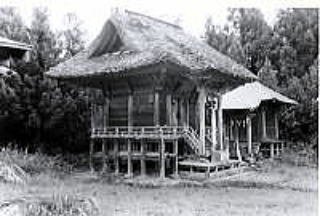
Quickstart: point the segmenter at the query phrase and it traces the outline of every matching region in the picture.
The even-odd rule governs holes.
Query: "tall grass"
[[[54,195],[48,199],[40,199],[31,203],[27,203],[25,211],[27,216],[36,216],[34,215],[41,216],[99,216],[99,211],[95,203],[92,199],[82,198],[75,195],[64,194],[64,195],[58,194],[60,195]]]
[[[68,172],[72,171],[72,166],[63,160],[63,156],[49,156],[45,154],[37,152],[31,154],[26,151],[10,148],[2,148],[0,151],[0,160],[9,164],[14,164],[22,168],[26,172],[32,175],[33,174],[61,172]]]

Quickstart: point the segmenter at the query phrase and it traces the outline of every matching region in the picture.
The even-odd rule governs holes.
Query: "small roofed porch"
[[[236,158],[243,160],[251,161],[257,157],[270,158],[280,157],[285,148],[285,140],[280,138],[279,117],[281,111],[285,105],[292,105],[297,104],[297,102],[288,98],[257,82],[253,82],[237,88],[227,93],[223,97],[224,123],[224,140],[227,146],[229,146],[230,158]]]

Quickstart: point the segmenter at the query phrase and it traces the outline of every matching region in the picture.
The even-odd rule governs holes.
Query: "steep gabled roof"
[[[0,36],[0,47],[2,47],[14,49],[26,51],[31,50],[32,46],[27,44],[16,41],[11,40]]]
[[[225,93],[222,97],[222,108],[231,110],[238,109],[254,109],[258,107],[264,101],[271,100],[275,100],[281,103],[286,104],[298,104],[296,101],[289,98],[265,86],[256,80],[255,82],[245,84],[236,88],[229,92]]]
[[[100,34],[88,48],[67,61],[53,68],[46,74],[51,77],[64,79],[71,78],[97,76],[104,75],[115,72],[124,72],[136,68],[149,65],[156,64],[160,62],[168,62],[182,67],[192,72],[210,71],[214,72],[216,70],[222,73],[236,77],[248,79],[257,79],[255,75],[228,57],[220,53],[205,43],[185,33],[181,27],[147,16],[133,12],[127,11],[119,11],[114,13],[104,26]]]

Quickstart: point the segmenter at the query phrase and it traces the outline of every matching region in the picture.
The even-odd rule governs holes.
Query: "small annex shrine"
[[[222,98],[223,94],[239,86],[257,79],[255,75],[228,57],[220,53],[208,45],[185,33],[181,27],[161,20],[134,12],[118,10],[114,12],[104,26],[101,32],[88,48],[82,51],[70,59],[50,69],[47,73],[49,77],[73,83],[77,85],[91,90],[93,99],[92,106],[90,156],[90,165],[92,170],[97,157],[102,158],[103,169],[117,173],[125,173],[129,176],[136,174],[157,173],[162,177],[173,174],[178,174],[179,169],[196,167],[205,168],[209,171],[222,161],[229,161],[224,135]],[[193,163],[185,158],[193,158]]]
[[[283,107],[287,105],[296,105],[297,102],[265,86],[259,82],[255,81],[236,88],[224,94],[222,98],[222,103],[224,126],[224,141],[229,149],[230,158],[236,158],[240,159],[256,156],[260,153],[262,157],[279,157],[283,151],[285,142],[284,140],[280,139],[279,132],[279,114]]]

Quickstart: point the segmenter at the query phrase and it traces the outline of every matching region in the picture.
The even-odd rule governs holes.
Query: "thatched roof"
[[[246,84],[238,87],[229,92],[225,93],[222,97],[222,108],[227,110],[242,109],[253,109],[258,108],[262,101],[274,100],[284,104],[297,104],[297,102],[267,87],[260,83],[261,82],[256,81],[256,82]]]
[[[32,46],[27,44],[16,41],[11,40],[0,36],[0,47],[8,48],[13,49],[26,51],[31,50]]]
[[[79,53],[72,58],[51,69],[47,74],[49,77],[65,79],[81,77],[100,76],[104,76],[116,72],[125,72],[133,69],[155,64],[162,62],[176,65],[189,72],[218,71],[222,73],[236,77],[248,79],[256,79],[255,75],[228,57],[220,53],[205,43],[185,33],[181,27],[147,16],[133,12],[127,11],[116,11],[111,17],[104,26],[100,34],[87,49]]]

